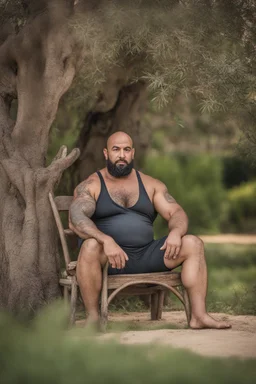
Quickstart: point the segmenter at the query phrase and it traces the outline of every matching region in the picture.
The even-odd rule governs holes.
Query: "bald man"
[[[146,273],[168,271],[182,265],[181,277],[184,286],[187,290],[191,306],[191,314],[190,327],[194,329],[209,328],[230,328],[229,323],[216,321],[207,313],[205,304],[207,285],[207,273],[203,243],[199,237],[187,235],[188,219],[186,214],[182,208],[169,193],[166,187],[162,182],[134,169],[133,164],[135,152],[131,137],[123,132],[117,132],[109,137],[106,147],[103,151],[106,162],[106,167],[88,177],[85,181],[78,185],[74,192],[74,199],[70,208],[70,227],[82,240],[77,266],[77,278],[83,300],[88,313],[88,322],[98,322],[99,317],[98,308],[99,298],[102,282],[102,267],[109,261],[109,274]],[[153,224],[158,212],[168,223],[168,235],[158,240],[154,240],[153,233]]]

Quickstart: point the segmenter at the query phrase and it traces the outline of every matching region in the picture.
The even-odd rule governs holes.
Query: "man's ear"
[[[108,152],[106,148],[103,149],[103,153],[106,161],[107,159],[108,161]]]
[[[132,159],[134,159],[135,153],[135,148],[133,148]]]

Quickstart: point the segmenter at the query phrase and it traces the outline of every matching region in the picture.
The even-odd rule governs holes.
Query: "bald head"
[[[132,140],[130,136],[124,132],[118,131],[110,136],[107,141],[107,148],[104,148],[103,152],[106,160],[108,172],[115,177],[119,177],[126,176],[130,174],[133,168],[133,162],[135,150],[134,149]]]
[[[119,131],[117,132],[116,132],[109,137],[107,141],[107,148],[108,150],[114,146],[120,144],[130,146],[132,149],[133,147],[133,142],[130,136],[124,132],[120,131]]]

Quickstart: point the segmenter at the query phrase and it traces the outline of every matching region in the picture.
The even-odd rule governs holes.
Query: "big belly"
[[[143,215],[137,214],[139,213],[130,212],[129,213],[121,214],[105,218],[95,220],[95,223],[98,229],[104,233],[112,237],[120,246],[129,247],[142,247],[146,245],[152,241],[154,237],[152,224],[149,218]]]

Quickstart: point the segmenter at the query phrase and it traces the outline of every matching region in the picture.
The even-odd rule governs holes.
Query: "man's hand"
[[[178,256],[180,251],[181,245],[181,240],[182,236],[178,233],[174,231],[171,231],[168,236],[160,250],[165,250],[164,257],[164,258],[171,259],[171,258],[176,259]]]
[[[126,261],[128,260],[128,256],[127,255],[115,241],[110,237],[108,239],[104,241],[103,245],[103,249],[106,256],[107,256],[108,260],[112,267],[113,268],[121,269],[125,267]]]

